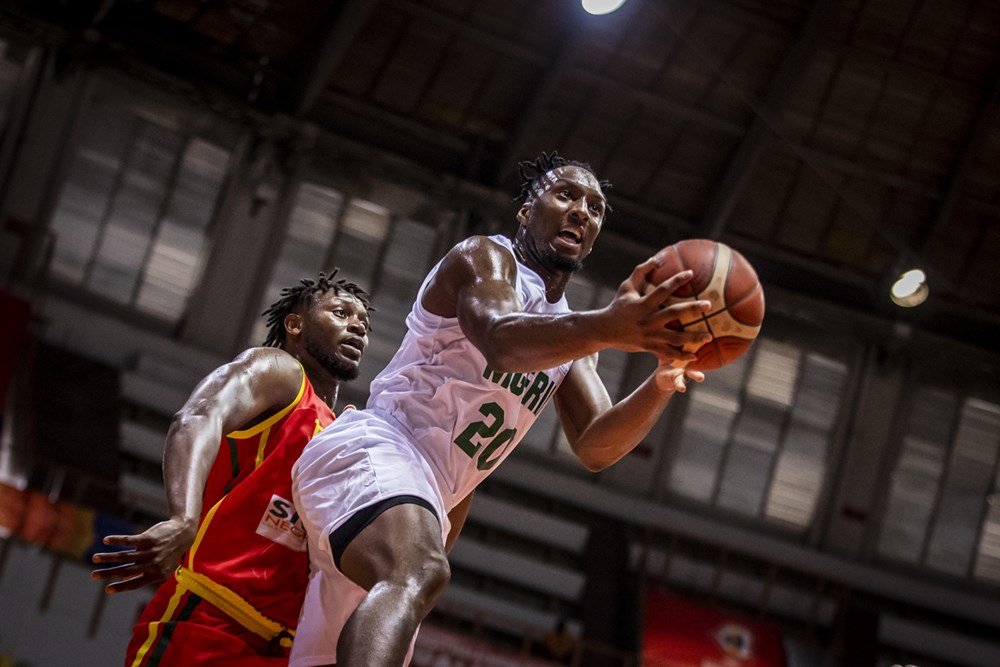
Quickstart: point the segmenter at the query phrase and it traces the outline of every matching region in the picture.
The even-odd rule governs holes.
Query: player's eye
[[[333,312],[334,315],[341,318],[346,317],[347,315],[346,311],[343,309],[335,309]]]
[[[570,198],[571,194],[568,189],[563,189],[558,192],[558,195],[563,198]]]

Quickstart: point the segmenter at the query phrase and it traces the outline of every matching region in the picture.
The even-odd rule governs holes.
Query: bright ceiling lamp
[[[581,0],[584,10],[593,15],[603,15],[608,14],[618,9],[624,4],[626,0]]]
[[[891,288],[890,297],[893,302],[902,307],[916,307],[925,301],[929,293],[925,272],[919,269],[912,269],[901,273]]]

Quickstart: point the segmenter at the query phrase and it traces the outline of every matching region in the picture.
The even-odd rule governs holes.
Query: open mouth
[[[557,234],[557,237],[573,245],[580,245],[582,242],[582,235],[577,231],[570,229],[564,229]]]
[[[340,347],[348,354],[346,355],[359,360],[364,351],[364,343],[360,339],[354,338],[350,338],[341,342]]]

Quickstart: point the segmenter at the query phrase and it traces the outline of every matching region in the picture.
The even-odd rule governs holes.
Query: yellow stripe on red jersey
[[[308,579],[308,561],[304,531],[291,500],[291,468],[312,436],[334,420],[333,412],[315,393],[303,370],[301,387],[295,400],[279,412],[258,424],[230,433],[222,439],[220,450],[210,472],[204,496],[201,523],[195,542],[183,561],[185,567],[236,593],[266,617],[290,628],[295,627]]]

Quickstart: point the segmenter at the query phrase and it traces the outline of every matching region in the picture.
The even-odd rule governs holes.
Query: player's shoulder
[[[508,271],[515,269],[516,263],[510,250],[490,237],[481,235],[476,235],[467,238],[455,245],[446,257],[445,262],[455,268],[460,267],[475,273],[498,269]]]
[[[293,356],[281,348],[260,346],[248,348],[235,357],[229,365],[237,372],[250,373],[255,379],[265,376],[284,377],[290,380],[299,380],[303,371],[302,366]]]
[[[503,245],[499,243],[490,236],[482,235],[473,235],[463,240],[456,244],[455,248],[470,251],[506,251]]]

